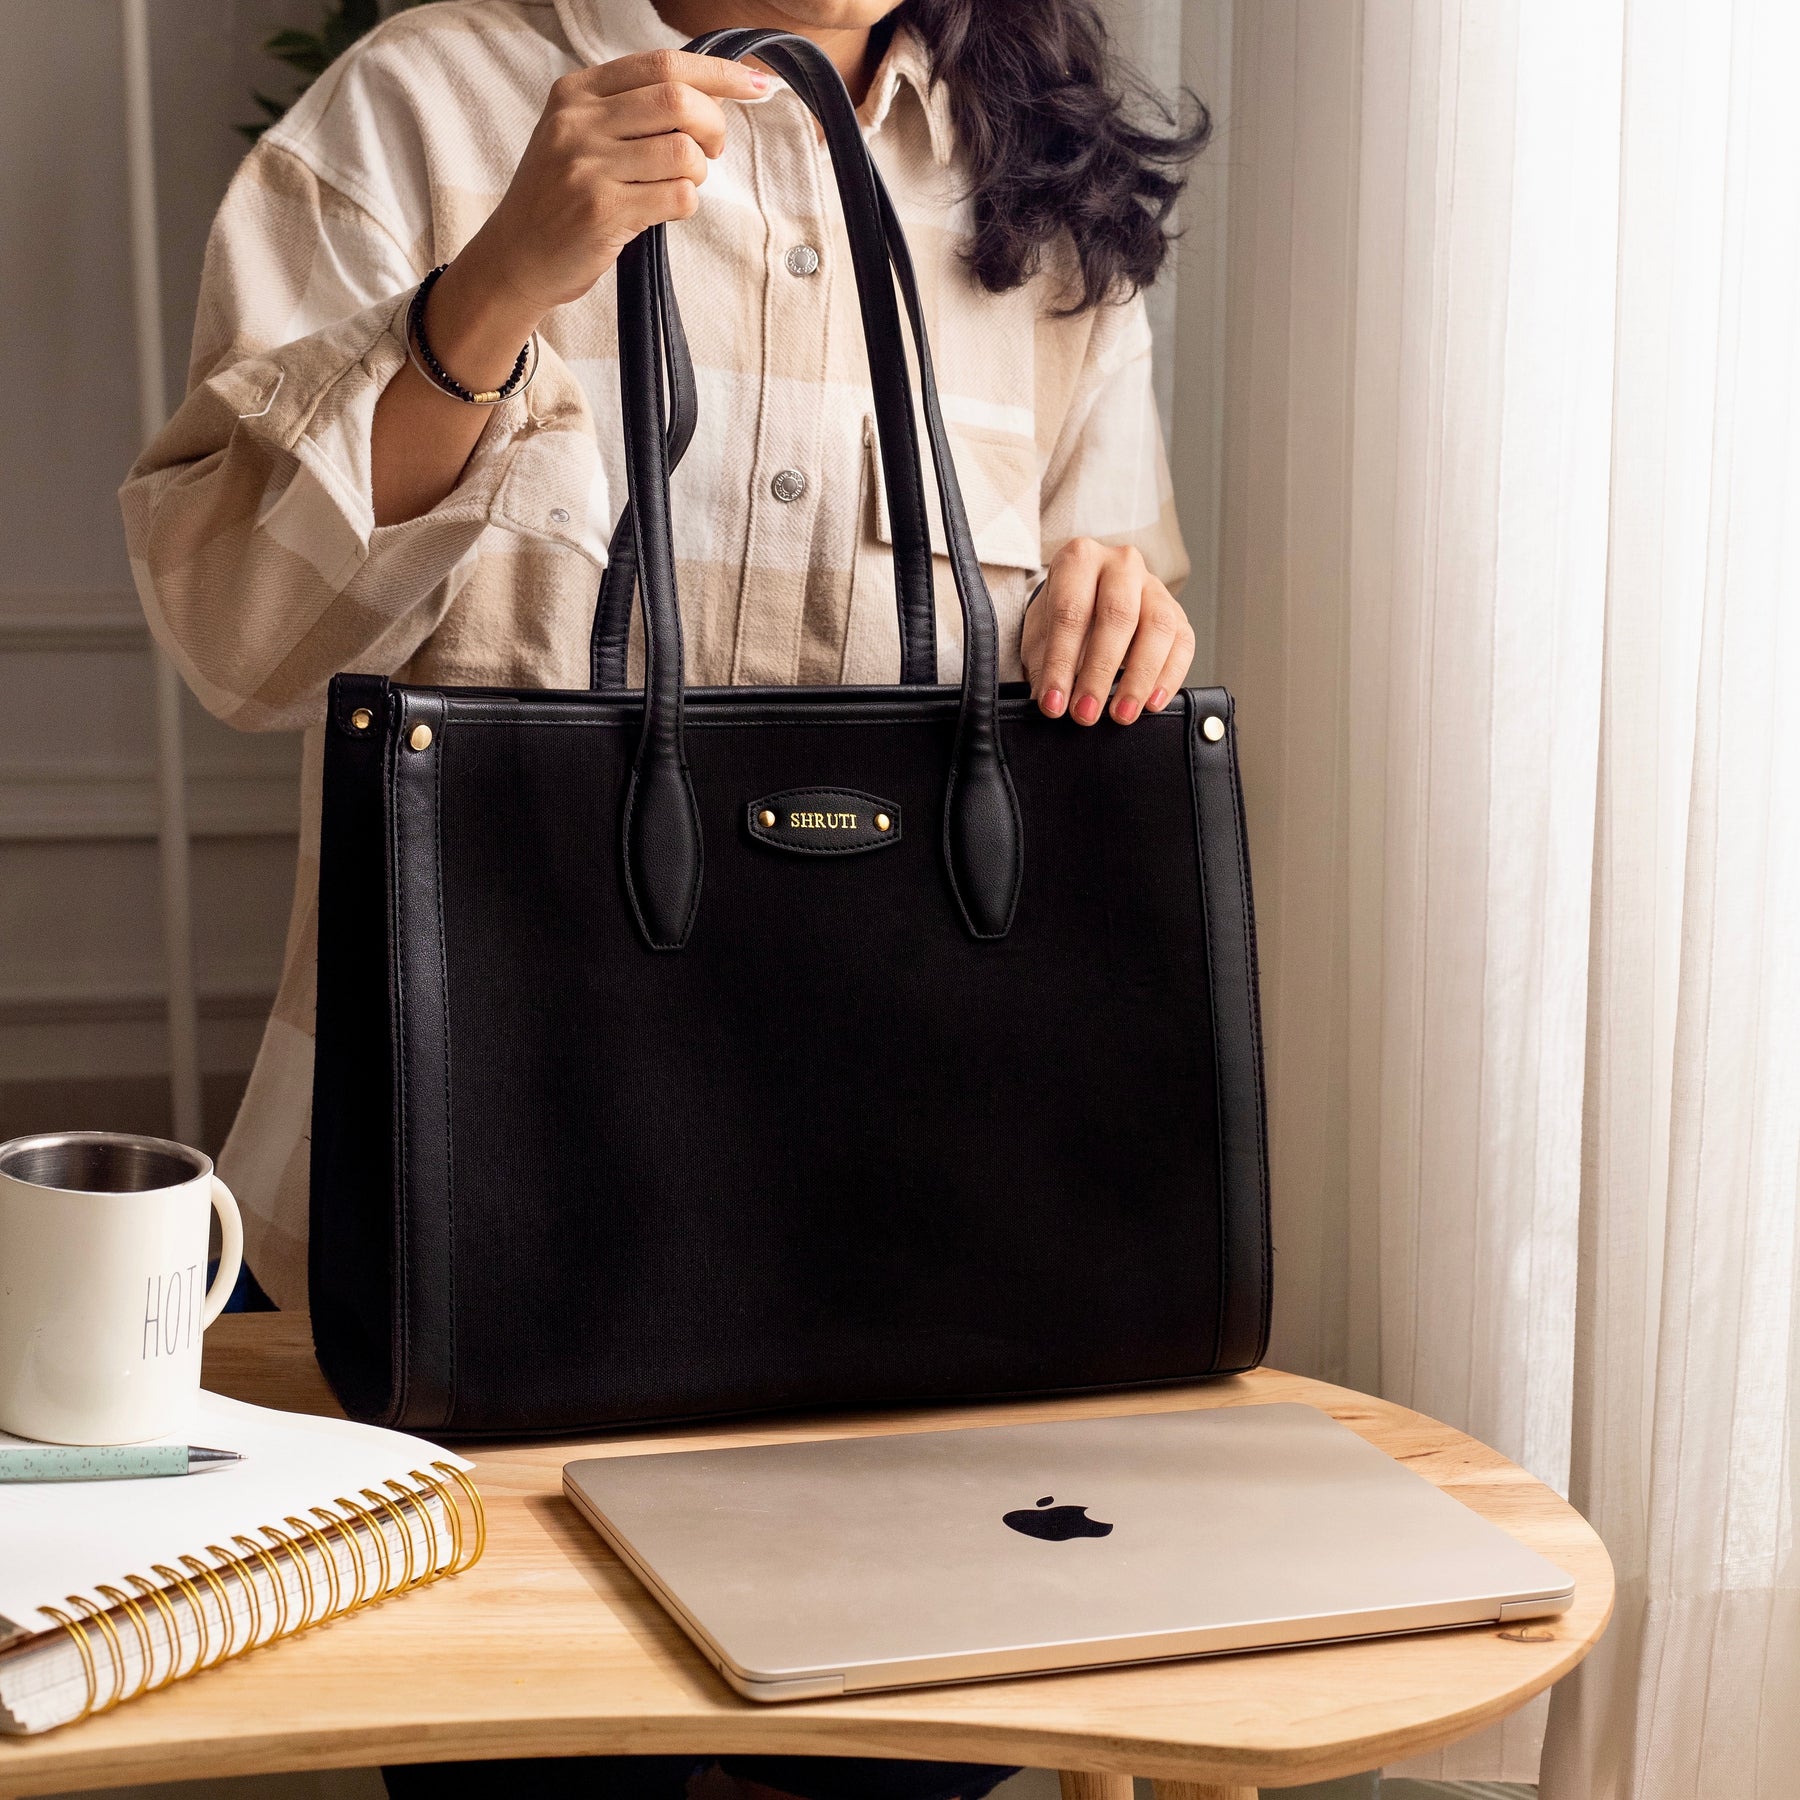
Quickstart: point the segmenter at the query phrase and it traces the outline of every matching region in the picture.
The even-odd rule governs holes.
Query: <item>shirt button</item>
[[[806,492],[807,478],[802,472],[795,469],[782,469],[771,480],[771,492],[777,500],[786,503],[796,501]]]
[[[785,254],[784,261],[788,272],[796,277],[810,276],[818,270],[821,262],[818,253],[811,245],[802,244],[791,247]]]
[[[566,525],[569,521],[571,513],[565,508],[559,506],[551,509],[549,515],[550,521],[557,526]]]

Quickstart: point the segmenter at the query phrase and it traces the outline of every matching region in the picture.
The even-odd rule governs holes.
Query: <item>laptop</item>
[[[1547,1616],[1565,1610],[1574,1595],[1570,1576],[1319,1410],[1283,1403],[594,1458],[565,1466],[564,1492],[740,1695],[779,1701]]]

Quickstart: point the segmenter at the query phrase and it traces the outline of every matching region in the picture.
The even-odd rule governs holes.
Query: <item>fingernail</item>
[[[770,77],[763,73],[756,71],[749,71],[749,78],[753,87],[760,91],[767,89],[769,85]]]
[[[1122,724],[1130,724],[1137,717],[1140,709],[1136,700],[1128,696],[1121,695],[1115,702],[1112,710],[1115,721]]]
[[[1099,715],[1100,703],[1096,696],[1083,694],[1075,703],[1073,710],[1078,721],[1085,725],[1092,725]]]
[[[1159,712],[1167,702],[1168,697],[1167,692],[1164,688],[1159,687],[1154,690],[1147,703],[1147,710],[1153,712]]]
[[[1041,699],[1041,709],[1048,716],[1053,718],[1061,716],[1066,706],[1066,697],[1060,689],[1054,687],[1046,690]]]

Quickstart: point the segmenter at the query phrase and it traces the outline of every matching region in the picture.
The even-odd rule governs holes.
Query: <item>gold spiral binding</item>
[[[347,1520],[324,1507],[314,1507],[309,1510],[325,1531],[335,1533],[348,1550],[356,1569],[356,1590],[351,1600],[340,1608],[336,1616],[351,1616],[371,1603],[374,1596],[368,1592],[367,1552]]]
[[[288,1514],[280,1527],[257,1526],[257,1536],[233,1535],[235,1551],[217,1543],[204,1546],[211,1563],[191,1554],[179,1557],[180,1569],[160,1563],[150,1566],[160,1585],[140,1573],[127,1574],[123,1586],[97,1585],[98,1600],[70,1594],[64,1609],[48,1606],[37,1609],[70,1637],[80,1658],[87,1691],[74,1723],[263,1645],[360,1610],[391,1594],[403,1594],[464,1571],[483,1555],[487,1537],[485,1505],[464,1471],[441,1461],[408,1472],[411,1484],[390,1478],[382,1490],[360,1489],[363,1503],[341,1495],[330,1507],[311,1507],[311,1520]],[[193,1663],[184,1670],[182,1622],[172,1602],[183,1599],[196,1627],[197,1647]],[[114,1619],[121,1614],[128,1623],[141,1660],[141,1674],[128,1689],[128,1654]],[[241,1642],[228,1578],[246,1588],[247,1631]],[[112,1677],[110,1694],[103,1699],[95,1635],[105,1647]],[[169,1669],[156,1679],[157,1623],[168,1639]],[[341,1543],[355,1570],[354,1591],[347,1596],[337,1554]],[[288,1591],[283,1556],[296,1572],[300,1598],[297,1618]],[[402,1549],[398,1578],[385,1527],[397,1528]],[[270,1579],[274,1606],[265,1610],[257,1579],[258,1569]],[[324,1565],[327,1591],[322,1595],[308,1552],[316,1550]],[[220,1611],[217,1638],[203,1588],[209,1590]],[[422,1567],[414,1534],[415,1520],[425,1547]],[[433,1499],[442,1510],[442,1521],[433,1515]],[[467,1502],[472,1530],[462,1515]]]
[[[220,1605],[223,1627],[224,1643],[215,1660],[209,1667],[215,1666],[241,1652],[237,1642],[235,1613],[230,1604],[230,1597],[217,1572],[198,1557],[184,1554],[179,1560],[184,1567],[204,1580]]]
[[[341,1581],[334,1552],[315,1526],[302,1519],[290,1515],[285,1517],[283,1523],[304,1534],[313,1546],[319,1550],[328,1578],[329,1600],[325,1609],[319,1616],[320,1622],[338,1617],[341,1611]]]
[[[138,1682],[129,1694],[122,1695],[121,1699],[135,1699],[146,1690],[151,1677],[153,1660],[152,1636],[147,1622],[135,1598],[125,1594],[115,1587],[103,1584],[96,1587],[96,1592],[109,1603],[111,1610],[124,1612],[131,1623],[138,1643],[142,1669]]]
[[[263,1525],[257,1530],[270,1539],[279,1553],[285,1550],[291,1565],[295,1568],[301,1589],[301,1609],[299,1621],[291,1629],[288,1635],[295,1635],[314,1624],[315,1589],[310,1564],[302,1549],[285,1533],[274,1527]],[[285,1601],[285,1584],[283,1591]]]
[[[390,1591],[397,1594],[409,1592],[415,1585],[415,1555],[411,1530],[407,1522],[396,1510],[391,1500],[370,1489],[359,1490],[362,1495],[394,1522],[400,1537],[403,1556],[403,1568],[400,1583]],[[385,1543],[385,1530],[381,1537]]]
[[[461,1513],[454,1496],[444,1484],[431,1474],[416,1469],[410,1472],[410,1477],[424,1486],[440,1503],[451,1532],[451,1559],[442,1573],[447,1574],[455,1573],[462,1554],[464,1535]]]
[[[86,1696],[84,1704],[71,1723],[77,1723],[94,1713],[98,1693],[98,1680],[96,1664],[85,1628],[59,1609],[51,1606],[41,1606],[38,1610],[52,1619],[61,1626],[74,1642],[82,1660],[86,1679]]]
[[[229,1652],[228,1657],[257,1646],[261,1639],[262,1625],[262,1607],[260,1593],[248,1564],[241,1558],[217,1544],[207,1544],[205,1553],[218,1559],[215,1576],[229,1570],[246,1590],[248,1622],[248,1632],[244,1645]],[[235,1609],[233,1615],[233,1640],[235,1645]]]
[[[116,1631],[103,1608],[84,1596],[70,1595],[65,1597],[68,1604],[78,1607],[101,1631],[106,1641],[115,1676],[112,1694],[96,1711],[105,1712],[117,1705],[124,1696],[125,1662],[123,1650]]]
[[[441,1546],[436,1522],[424,1496],[397,1481],[390,1479],[384,1484],[401,1503],[409,1507],[419,1523],[426,1542],[425,1569],[414,1585],[419,1586],[429,1585],[441,1578]]]
[[[181,1656],[179,1626],[173,1610],[162,1591],[140,1574],[128,1574],[125,1579],[138,1593],[140,1597],[149,1599],[157,1609],[169,1635],[170,1669],[151,1691],[159,1691],[177,1678]]]
[[[232,1541],[257,1559],[271,1580],[276,1617],[267,1642],[274,1642],[293,1633],[289,1623],[290,1609],[285,1579],[278,1564],[267,1548],[246,1536],[234,1534]]]
[[[440,1461],[431,1466],[454,1480],[470,1503],[475,1523],[475,1544],[468,1557],[453,1572],[458,1573],[474,1564],[484,1554],[487,1538],[485,1506],[478,1491],[465,1473],[454,1466]]]
[[[367,1528],[378,1557],[380,1569],[379,1583],[370,1599],[377,1600],[385,1597],[391,1585],[392,1569],[391,1556],[384,1531],[375,1519],[361,1506],[344,1496],[337,1496],[332,1505],[345,1508],[354,1515],[356,1520]]]
[[[188,1578],[165,1564],[154,1564],[151,1571],[179,1590],[185,1599],[196,1622],[197,1634],[196,1661],[186,1673],[192,1674],[207,1666],[211,1637],[209,1616],[196,1588]]]

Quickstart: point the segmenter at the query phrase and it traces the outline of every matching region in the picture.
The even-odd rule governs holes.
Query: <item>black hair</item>
[[[1093,0],[907,0],[896,15],[918,33],[931,55],[933,81],[944,85],[969,181],[975,228],[967,259],[977,281],[994,293],[1018,287],[1041,270],[1046,250],[1067,233],[1077,273],[1062,310],[1076,312],[1132,294],[1153,282],[1170,249],[1169,217],[1186,184],[1186,166],[1211,136],[1211,115],[1197,96],[1185,88],[1175,110],[1121,61]]]

